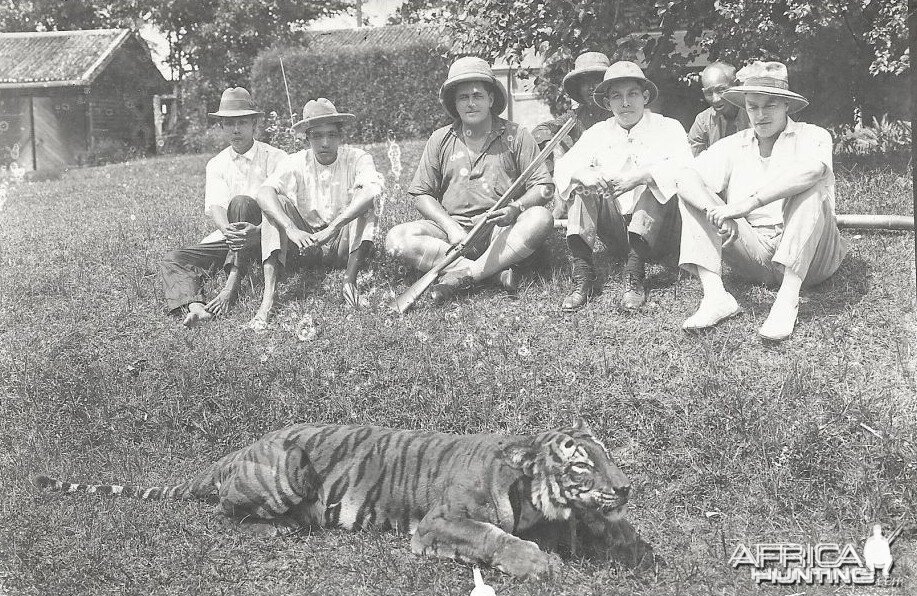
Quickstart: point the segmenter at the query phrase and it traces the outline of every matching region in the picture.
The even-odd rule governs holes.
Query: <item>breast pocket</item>
[[[521,173],[519,166],[514,153],[509,150],[505,150],[501,152],[499,162],[502,170],[508,177],[510,182],[519,177]]]

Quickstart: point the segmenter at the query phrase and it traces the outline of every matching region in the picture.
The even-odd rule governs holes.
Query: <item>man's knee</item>
[[[385,238],[385,249],[388,254],[393,257],[398,258],[402,257],[406,252],[411,234],[410,229],[406,224],[399,224],[390,229]]]
[[[544,206],[534,206],[522,213],[517,221],[518,224],[524,225],[526,230],[530,236],[537,237],[547,237],[553,229],[554,221],[553,215]]]
[[[160,261],[160,267],[166,267],[180,264],[183,260],[183,254],[182,250],[179,249],[168,252]]]
[[[262,220],[262,212],[256,200],[248,195],[235,195],[230,202],[227,211],[227,217],[230,222],[238,222],[245,221],[257,225],[261,224]]]

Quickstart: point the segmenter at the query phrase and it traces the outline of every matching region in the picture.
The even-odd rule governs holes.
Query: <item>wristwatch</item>
[[[520,212],[521,213],[525,211],[528,207],[528,206],[518,201],[513,202],[508,205],[517,208]]]

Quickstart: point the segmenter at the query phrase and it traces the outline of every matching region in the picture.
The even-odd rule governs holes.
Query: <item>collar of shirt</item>
[[[749,128],[739,133],[744,135],[742,145],[744,147],[756,147],[758,143],[756,134],[755,133],[754,128],[751,124]],[[785,136],[795,135],[798,128],[798,123],[788,117],[787,119],[787,123],[783,131],[780,132],[778,136],[778,141]]]
[[[485,142],[484,144],[485,150],[493,140],[504,134],[506,130],[507,121],[497,116],[492,116],[492,128],[485,138]],[[450,133],[461,140],[461,130],[462,124],[460,120],[455,120],[450,128]]]
[[[651,121],[653,117],[652,112],[645,111],[640,120],[632,127],[629,130],[624,128],[618,123],[616,118],[613,116],[604,121],[608,124],[610,134],[619,135],[628,138],[637,138],[642,136],[647,133],[651,132],[652,126]]]
[[[254,160],[257,149],[257,141],[254,141],[252,147],[246,152],[242,154],[238,153],[233,149],[231,149],[231,157],[233,161],[246,160],[244,161],[250,162]]]

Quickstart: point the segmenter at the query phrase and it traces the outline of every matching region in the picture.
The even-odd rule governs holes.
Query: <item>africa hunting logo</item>
[[[748,546],[739,544],[730,558],[729,564],[737,569],[741,567],[750,567],[752,579],[759,584],[789,585],[794,584],[900,586],[901,580],[890,578],[893,561],[890,546],[900,533],[900,529],[888,537],[883,536],[881,525],[875,524],[872,535],[867,538],[861,556],[852,544],[823,543],[811,544],[785,543],[761,543]]]

